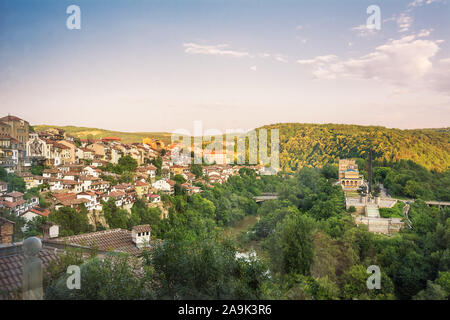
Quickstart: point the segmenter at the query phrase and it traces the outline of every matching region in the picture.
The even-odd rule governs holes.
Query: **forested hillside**
[[[35,132],[44,131],[53,128],[57,128],[65,130],[67,134],[68,134],[80,139],[100,139],[112,136],[116,137],[121,138],[123,143],[127,143],[142,142],[144,138],[149,138],[162,140],[165,143],[169,143],[171,139],[170,133],[162,132],[126,132],[114,131],[96,128],[81,127],[75,126],[66,126],[44,125],[33,125]]]
[[[449,169],[450,159],[450,132],[444,129],[438,130],[423,129],[411,130],[389,129],[384,127],[331,124],[294,124],[277,124],[261,127],[265,129],[280,129],[280,165],[283,169],[295,171],[303,166],[322,166],[327,163],[336,161],[340,158],[365,158],[368,149],[372,149],[374,159],[397,162],[402,159],[411,160],[430,170],[445,171]]]

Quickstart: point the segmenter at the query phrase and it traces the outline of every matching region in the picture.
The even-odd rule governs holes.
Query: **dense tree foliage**
[[[353,158],[364,157],[370,148],[373,152],[375,159],[397,162],[402,159],[411,160],[426,168],[441,171],[445,171],[449,169],[450,158],[449,131],[419,130],[409,130],[389,129],[384,127],[330,124],[304,124],[294,123],[292,124],[278,124],[261,127],[265,129],[279,129],[280,149],[280,166],[286,170],[297,170],[304,166],[320,167],[328,163],[332,163],[341,158]]]
[[[23,178],[13,173],[7,173],[7,171],[2,167],[0,167],[0,181],[8,182],[8,186],[7,190],[8,192],[17,191],[24,193],[25,193],[26,189],[26,184]]]
[[[93,226],[89,224],[88,213],[86,208],[82,205],[79,211],[69,207],[62,207],[55,211],[52,211],[49,216],[49,220],[54,222],[60,226],[59,233],[62,236],[67,236],[90,232],[93,231]]]
[[[423,167],[411,161],[403,160],[395,163],[384,162],[379,164],[374,169],[374,180],[382,183],[388,190],[392,196],[398,196],[412,198],[420,198],[430,200],[437,200],[450,201],[450,170],[444,172],[430,171]]]
[[[107,165],[103,166],[100,167],[101,170],[123,175],[124,174],[129,174],[133,172],[138,166],[138,165],[137,161],[130,156],[128,155],[127,155],[120,158],[117,165],[111,164],[113,163],[108,163]]]
[[[410,224],[392,237],[370,233],[365,225],[356,225],[345,207],[344,194],[339,186],[334,185],[336,174],[335,166],[328,166],[322,169],[303,168],[294,174],[282,173],[276,176],[258,176],[250,169],[242,169],[239,176],[230,177],[226,183],[206,187],[202,193],[189,196],[185,194],[166,195],[161,198],[169,210],[169,218],[160,220],[158,214],[143,201],[136,202],[130,213],[117,208],[113,199],[104,204],[105,218],[111,228],[130,228],[135,224],[149,223],[162,241],[154,250],[142,253],[142,269],[133,257],[109,257],[102,261],[93,258],[82,265],[82,276],[89,280],[82,289],[72,293],[64,287],[64,279],[53,282],[48,290],[50,298],[131,299],[262,299],[444,299],[449,297],[450,237],[450,210],[446,208],[428,207],[421,199],[412,203],[409,214]],[[257,222],[235,239],[223,232],[239,223],[245,216],[259,216]],[[366,282],[370,274],[366,269],[374,264],[381,270],[381,289],[369,289]],[[253,198],[263,192],[278,192],[278,200],[268,200],[258,205]],[[256,250],[256,256],[239,257],[239,253]],[[393,216],[403,210],[400,205],[387,214]],[[126,283],[122,289],[118,283]]]

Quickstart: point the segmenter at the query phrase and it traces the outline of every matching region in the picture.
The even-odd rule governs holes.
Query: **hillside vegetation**
[[[161,132],[124,132],[107,130],[103,129],[83,127],[71,126],[40,125],[33,125],[35,131],[43,131],[52,128],[59,128],[65,130],[67,134],[68,134],[81,139],[99,139],[112,136],[116,137],[121,138],[123,143],[127,143],[140,142],[145,138],[149,138],[162,140],[165,144],[170,143],[171,137],[171,133]]]
[[[283,169],[296,170],[304,166],[322,166],[327,163],[335,162],[340,158],[366,158],[367,150],[372,149],[374,159],[390,162],[397,162],[402,159],[410,160],[430,170],[445,171],[449,169],[450,159],[450,132],[445,129],[438,130],[422,129],[411,130],[389,129],[384,127],[374,126],[342,125],[336,124],[276,124],[261,127],[267,129],[279,129],[280,139],[280,165]]]

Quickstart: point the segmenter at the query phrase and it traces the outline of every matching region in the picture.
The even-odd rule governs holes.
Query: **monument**
[[[43,271],[42,260],[38,256],[39,253],[42,247],[42,244],[40,239],[36,237],[31,237],[26,239],[23,243],[23,250],[25,255],[25,259],[23,265],[23,282],[22,286],[23,300],[43,300]]]

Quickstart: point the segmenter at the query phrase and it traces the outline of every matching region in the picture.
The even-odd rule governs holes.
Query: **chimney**
[[[14,227],[15,223],[2,217],[0,217],[0,245],[5,244],[12,244],[14,239]]]
[[[132,228],[132,240],[135,245],[139,248],[146,246],[148,246],[150,242],[151,233],[151,229],[150,225],[146,224],[147,225],[139,225]]]
[[[43,224],[43,239],[45,240],[53,238],[57,238],[59,235],[59,226],[52,222],[49,221]]]
[[[368,194],[371,194],[372,192],[372,152],[373,151],[369,150],[368,157],[368,178],[369,182],[368,189]]]

